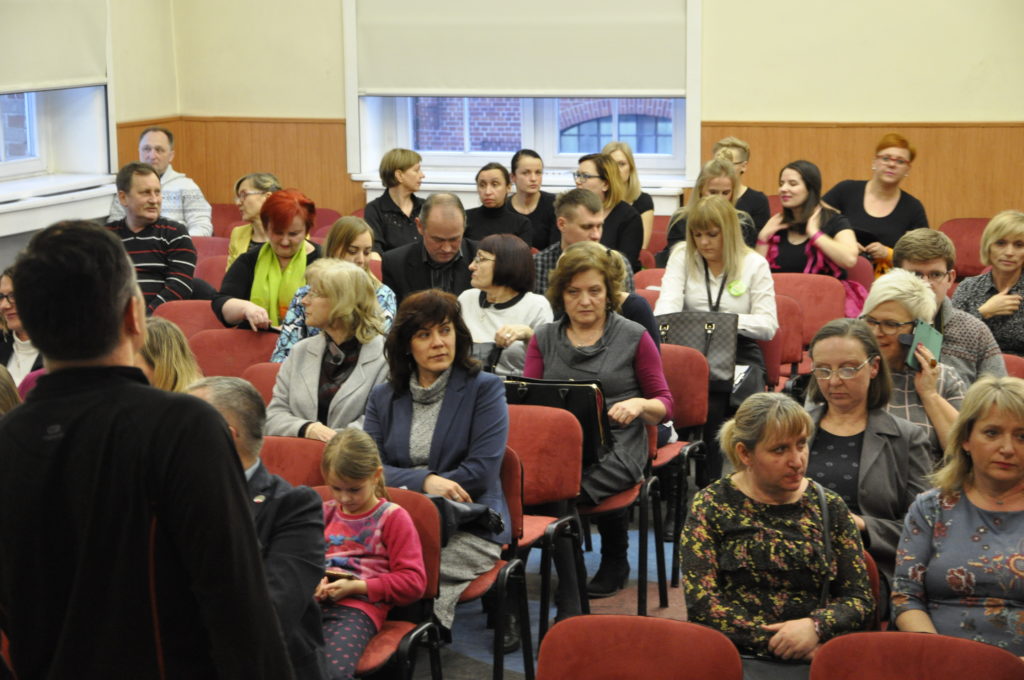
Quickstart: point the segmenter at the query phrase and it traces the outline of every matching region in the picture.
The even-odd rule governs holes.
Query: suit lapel
[[[248,479],[247,485],[249,496],[249,504],[253,519],[259,533],[260,522],[258,520],[267,508],[270,497],[270,488],[272,484],[272,480],[270,474],[261,462],[249,481]]]
[[[466,393],[467,381],[467,375],[465,371],[453,366],[432,439],[429,458],[430,464],[434,466],[438,465],[442,454],[442,447],[447,438],[447,434],[460,411]]]
[[[315,337],[317,342],[311,342],[302,347],[304,354],[300,357],[299,370],[304,399],[312,406],[312,413],[316,414],[318,410],[318,399],[320,368],[323,354],[326,350],[326,338],[322,329]]]

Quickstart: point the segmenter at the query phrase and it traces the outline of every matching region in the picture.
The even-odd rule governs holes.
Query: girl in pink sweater
[[[322,605],[323,625],[329,677],[333,679],[352,678],[364,648],[381,626],[392,606],[410,604],[423,596],[426,578],[419,538],[411,518],[403,508],[387,499],[379,454],[373,439],[360,429],[348,428],[338,433],[326,446],[321,466],[334,500],[324,502],[325,574],[314,595]]]

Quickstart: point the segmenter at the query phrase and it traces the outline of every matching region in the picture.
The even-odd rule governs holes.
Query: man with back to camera
[[[534,254],[535,274],[534,293],[545,295],[548,285],[549,275],[555,268],[565,248],[575,243],[588,240],[600,243],[603,227],[603,209],[600,198],[590,190],[577,188],[558,195],[555,201],[556,225],[561,235],[561,240]],[[627,258],[618,253],[623,260],[626,274],[626,288],[630,293],[635,292],[632,268]]]
[[[197,257],[195,247],[184,225],[161,216],[162,195],[159,179],[154,168],[142,162],[132,162],[121,168],[117,175],[118,199],[125,212],[125,218],[107,225],[121,240],[136,269],[138,284],[143,294],[147,313],[152,313],[160,304],[173,300],[191,299],[194,295],[194,275]]]
[[[427,198],[423,204],[415,223],[423,241],[404,245],[384,253],[382,265],[383,282],[394,291],[399,303],[410,294],[424,289],[437,288],[456,295],[469,288],[471,273],[468,268],[471,261],[476,257],[477,243],[464,238],[466,219],[466,214],[460,199],[452,193],[436,193]]]
[[[0,626],[9,639],[14,671],[19,678],[294,678],[268,593],[247,500],[243,474],[222,417],[210,406],[191,396],[152,389],[132,361],[145,339],[145,311],[132,266],[114,233],[84,220],[57,223],[35,235],[17,261],[14,280],[22,323],[45,358],[48,371],[21,405],[0,420],[0,617]]]
[[[271,599],[286,641],[296,680],[322,680],[328,677],[326,664],[320,606],[312,596],[325,571],[323,505],[318,493],[306,486],[294,487],[280,477],[269,472],[260,459],[266,415],[264,399],[251,383],[238,377],[217,376],[205,378],[190,386],[188,392],[212,405],[225,418],[245,475],[252,514],[261,551]]]
[[[174,136],[170,130],[162,127],[147,127],[139,136],[139,161],[150,165],[154,168],[159,179],[163,195],[162,216],[185,225],[191,236],[213,236],[213,230],[210,205],[195,182],[182,173],[175,171],[170,164],[174,157]],[[113,222],[123,218],[126,213],[115,195],[109,213],[108,222]]]

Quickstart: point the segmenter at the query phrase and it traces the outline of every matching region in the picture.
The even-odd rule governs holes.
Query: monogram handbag
[[[738,315],[732,313],[701,311],[683,311],[655,317],[662,343],[688,346],[699,351],[707,358],[710,371],[709,380],[714,391],[731,391],[736,363],[736,343],[738,320]]]

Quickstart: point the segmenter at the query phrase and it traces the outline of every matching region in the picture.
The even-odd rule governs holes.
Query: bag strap
[[[824,487],[815,481],[811,480],[814,485],[817,492],[823,525],[823,540],[826,562],[826,577],[823,583],[819,601],[819,606],[823,607],[827,605],[829,593],[830,579],[828,575],[833,557],[830,532],[830,514],[828,508]]]

